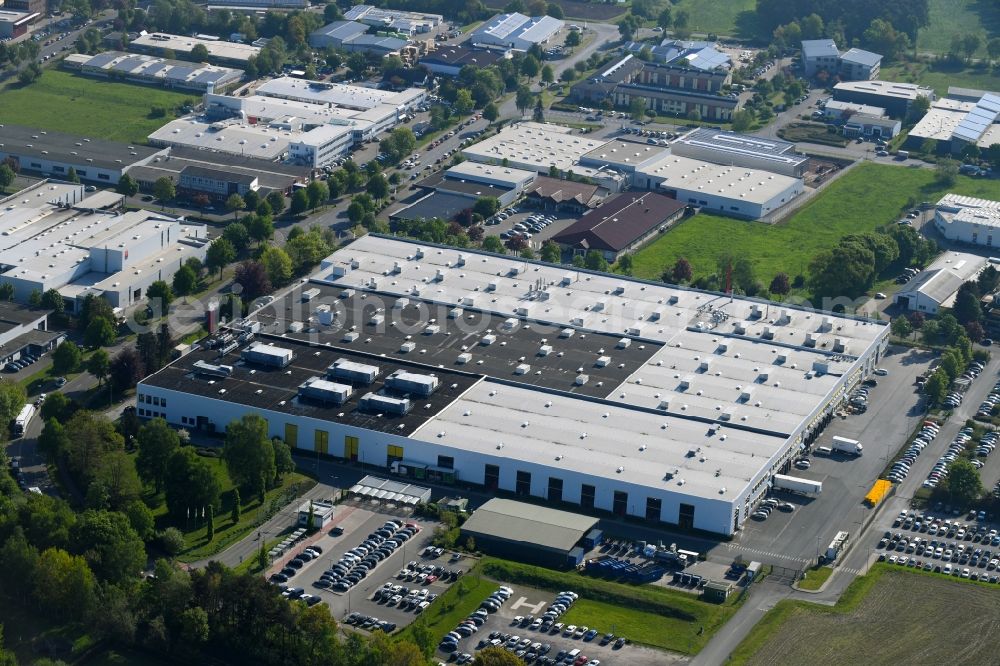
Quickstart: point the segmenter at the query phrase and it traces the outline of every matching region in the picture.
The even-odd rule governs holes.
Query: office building
[[[848,81],[865,81],[877,79],[879,75],[882,55],[854,47],[841,53],[833,39],[819,39],[817,40],[802,40],[801,45],[801,56],[804,73],[807,78],[813,78],[822,72],[830,78],[836,77]]]
[[[903,118],[908,114],[912,104],[919,97],[926,97],[932,102],[937,98],[933,90],[909,83],[901,83],[876,80],[872,81],[846,81],[838,83],[833,87],[833,99],[840,101],[857,103],[884,108],[889,115],[895,118]]]
[[[806,78],[813,78],[820,71],[825,71],[832,75],[836,74],[839,68],[839,62],[840,52],[834,40],[830,39],[821,39],[817,40],[803,40],[801,44],[801,57],[804,71]]]
[[[706,161],[721,165],[745,167],[753,169],[760,169],[795,178],[801,178],[807,170],[809,157],[795,151],[795,144],[777,139],[708,128],[700,128],[685,134],[671,144],[671,150],[673,154]]]
[[[19,37],[27,34],[30,24],[39,17],[38,13],[31,12],[11,11],[7,5],[0,5],[6,8],[0,11],[0,39],[10,39]]]
[[[934,224],[938,230],[946,239],[963,243],[991,247],[1000,244],[1000,201],[996,201],[953,194],[946,194],[936,205]]]
[[[893,297],[893,302],[905,311],[921,312],[927,315],[936,315],[941,308],[953,307],[959,288],[966,282],[975,279],[988,262],[984,257],[960,252],[946,251],[938,257],[927,267],[906,283]]]

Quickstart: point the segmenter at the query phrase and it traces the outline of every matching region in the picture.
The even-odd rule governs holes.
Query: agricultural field
[[[768,613],[752,634],[736,650],[730,663],[757,666],[785,664],[808,664],[815,666],[858,663],[969,664],[995,663],[994,628],[1000,620],[1000,592],[993,586],[879,565],[867,576],[856,580],[834,608],[803,602],[782,601]]]
[[[782,223],[772,225],[702,213],[684,221],[635,254],[633,271],[636,276],[648,279],[658,279],[681,255],[691,262],[695,278],[716,272],[718,257],[736,249],[753,263],[757,279],[767,284],[780,271],[792,276],[806,275],[810,262],[818,253],[835,245],[843,236],[872,230],[894,221],[906,205],[924,201],[935,201],[947,192],[1000,200],[1000,182],[960,176],[954,187],[943,187],[935,181],[935,172],[931,170],[868,163],[857,166],[830,184],[811,201]]]
[[[930,25],[919,32],[917,40],[917,51],[943,54],[948,51],[953,35],[979,31],[988,39],[992,37],[1000,36],[1000,4],[986,0],[929,0]],[[883,79],[892,80],[882,76]]]
[[[0,106],[0,123],[19,124],[45,130],[60,131],[87,137],[145,144],[147,135],[175,117],[174,110],[188,101],[197,100],[198,96],[147,86],[109,81],[80,76],[49,67],[36,82],[26,86],[11,86],[3,91],[3,102]],[[160,107],[166,111],[166,116],[154,117],[153,107]]]
[[[566,19],[577,19],[587,21],[608,22],[624,14],[629,8],[628,4],[606,3],[597,1],[591,2],[586,2],[579,0],[551,0],[563,10]],[[487,0],[486,5],[490,8],[501,12],[507,3],[503,0]]]
[[[686,10],[690,15],[689,26],[694,33],[712,33],[722,36],[736,36],[739,32],[737,25],[740,14],[744,12],[754,12],[756,5],[756,0],[680,0],[673,5],[673,11]]]

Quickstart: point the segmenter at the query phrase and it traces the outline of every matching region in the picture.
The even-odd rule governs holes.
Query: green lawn
[[[883,80],[916,83],[932,88],[941,96],[947,95],[948,86],[954,86],[988,90],[1000,90],[1000,68],[954,66],[942,63],[937,65],[918,62],[890,66],[882,69],[880,76]]]
[[[1000,200],[1000,183],[994,180],[972,179],[961,175],[955,186],[948,188],[936,184],[933,170],[864,163],[839,178],[785,222],[776,226],[702,213],[682,222],[634,255],[634,275],[655,280],[682,255],[691,262],[696,278],[716,272],[718,256],[735,250],[753,262],[757,277],[766,285],[777,272],[786,272],[789,276],[805,275],[813,257],[846,235],[872,230],[895,220],[906,205],[922,201],[936,201],[944,192],[949,192]]]
[[[829,578],[833,572],[832,567],[820,567],[810,569],[806,571],[806,577],[797,584],[800,589],[807,590],[818,590]]]
[[[240,521],[234,525],[231,519],[233,484],[223,461],[219,458],[205,456],[201,459],[208,461],[219,483],[222,508],[217,513],[214,520],[215,530],[214,538],[209,542],[206,538],[205,521],[200,519],[174,521],[167,513],[167,507],[163,497],[150,494],[144,499],[150,504],[156,504],[153,511],[158,531],[170,526],[180,528],[185,537],[185,548],[178,556],[178,560],[188,562],[205,558],[220,552],[240,539],[314,484],[313,480],[299,473],[284,474],[282,485],[268,492],[262,505],[255,499],[243,497]]]
[[[976,31],[984,33],[987,38],[1000,36],[1000,4],[986,0],[929,0],[930,25],[919,32],[917,42],[919,52],[933,52],[943,54],[948,52],[953,35]],[[892,80],[882,75],[883,79]]]
[[[737,18],[741,12],[754,10],[756,6],[756,0],[681,0],[674,4],[674,12],[682,9],[688,11],[690,16],[689,27],[693,32],[702,33],[711,33],[730,36],[737,34]]]
[[[410,625],[399,634],[399,638],[412,640],[412,631],[414,626],[419,625],[428,629],[435,643],[456,626],[460,620],[476,610],[482,602],[497,589],[498,584],[475,574],[469,573],[461,577],[458,583],[453,585],[435,601]]]
[[[50,68],[34,83],[24,87],[17,85],[8,87],[2,94],[3,102],[0,106],[0,123],[14,123],[45,130],[55,130],[89,137],[145,144],[146,136],[173,118],[171,110],[190,100],[195,100],[198,96],[148,86],[108,81],[80,76]],[[169,109],[166,117],[150,118],[151,109],[154,105]]]

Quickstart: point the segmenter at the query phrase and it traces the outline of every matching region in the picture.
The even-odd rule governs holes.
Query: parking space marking
[[[515,611],[522,607],[526,607],[532,610],[532,614],[539,614],[545,606],[547,602],[543,601],[533,604],[532,604],[527,601],[527,597],[521,596],[510,608],[510,610]]]

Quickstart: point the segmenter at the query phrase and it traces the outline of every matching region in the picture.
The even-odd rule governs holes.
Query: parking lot
[[[540,631],[536,622],[533,629],[531,624],[546,612],[556,598],[557,594],[514,584],[510,598],[495,612],[490,614],[477,632],[459,641],[457,650],[450,652],[438,651],[438,657],[443,660],[459,661],[462,654],[474,655],[477,651],[496,641],[516,654],[523,649],[521,657],[528,664],[584,663],[593,666],[597,664],[604,666],[615,664],[642,666],[650,666],[687,661],[685,657],[631,644],[618,644],[615,638],[604,642],[605,634],[615,632],[615,627],[574,627],[573,636],[566,635],[566,627],[560,617],[548,632]],[[580,650],[568,661],[564,660],[572,650]],[[529,654],[538,655],[532,659],[524,659]],[[596,630],[594,634],[585,634],[590,629]],[[563,652],[563,661],[557,661]],[[584,656],[588,661],[578,660]]]
[[[773,493],[777,499],[795,506],[793,511],[773,511],[765,522],[748,521],[735,540],[713,549],[713,555],[730,558],[737,554],[779,565],[797,568],[813,562],[839,530],[855,531],[872,510],[863,504],[862,500],[874,481],[907,440],[923,417],[922,395],[914,391],[916,376],[925,372],[933,357],[932,353],[892,347],[879,364],[889,372],[887,377],[876,377],[878,384],[870,390],[867,409],[864,413],[834,418],[812,445],[814,449],[829,444],[833,435],[860,441],[864,447],[864,454],[856,458],[835,452],[831,455],[809,455],[810,467],[806,470],[792,468],[787,474],[823,482],[822,492],[815,498],[788,492]]]
[[[970,512],[964,520],[936,517],[931,512],[903,511],[893,520],[893,529],[885,531],[878,545],[880,551],[879,560],[902,566],[964,578],[1000,584],[1000,533],[986,522],[986,514],[982,512]]]
[[[353,610],[365,609],[385,620],[396,623],[400,627],[412,621],[414,614],[378,606],[369,600],[374,591],[396,575],[409,561],[422,559],[418,555],[429,544],[435,524],[405,515],[378,512],[365,507],[342,504],[337,507],[334,520],[316,536],[306,540],[277,560],[267,571],[268,576],[281,571],[292,558],[309,546],[319,546],[322,550],[322,556],[306,563],[285,584],[290,587],[303,588],[306,594],[318,596],[329,607],[333,617],[339,620]],[[416,524],[422,529],[382,561],[357,584],[344,593],[314,587],[313,583],[348,551],[358,547],[369,535],[383,526],[389,519]],[[448,587],[442,583],[433,583],[429,593],[439,593]],[[339,536],[330,532],[344,530]]]
[[[530,231],[532,237],[528,240],[531,248],[538,249],[546,241],[567,228],[580,218],[575,215],[557,211],[538,211],[522,206],[516,206],[518,212],[509,216],[506,220],[502,220],[498,223],[485,226],[486,233],[490,235],[499,235],[505,241],[504,235],[511,231],[515,224],[527,224],[528,218],[537,215],[542,215],[556,219],[537,232]]]

